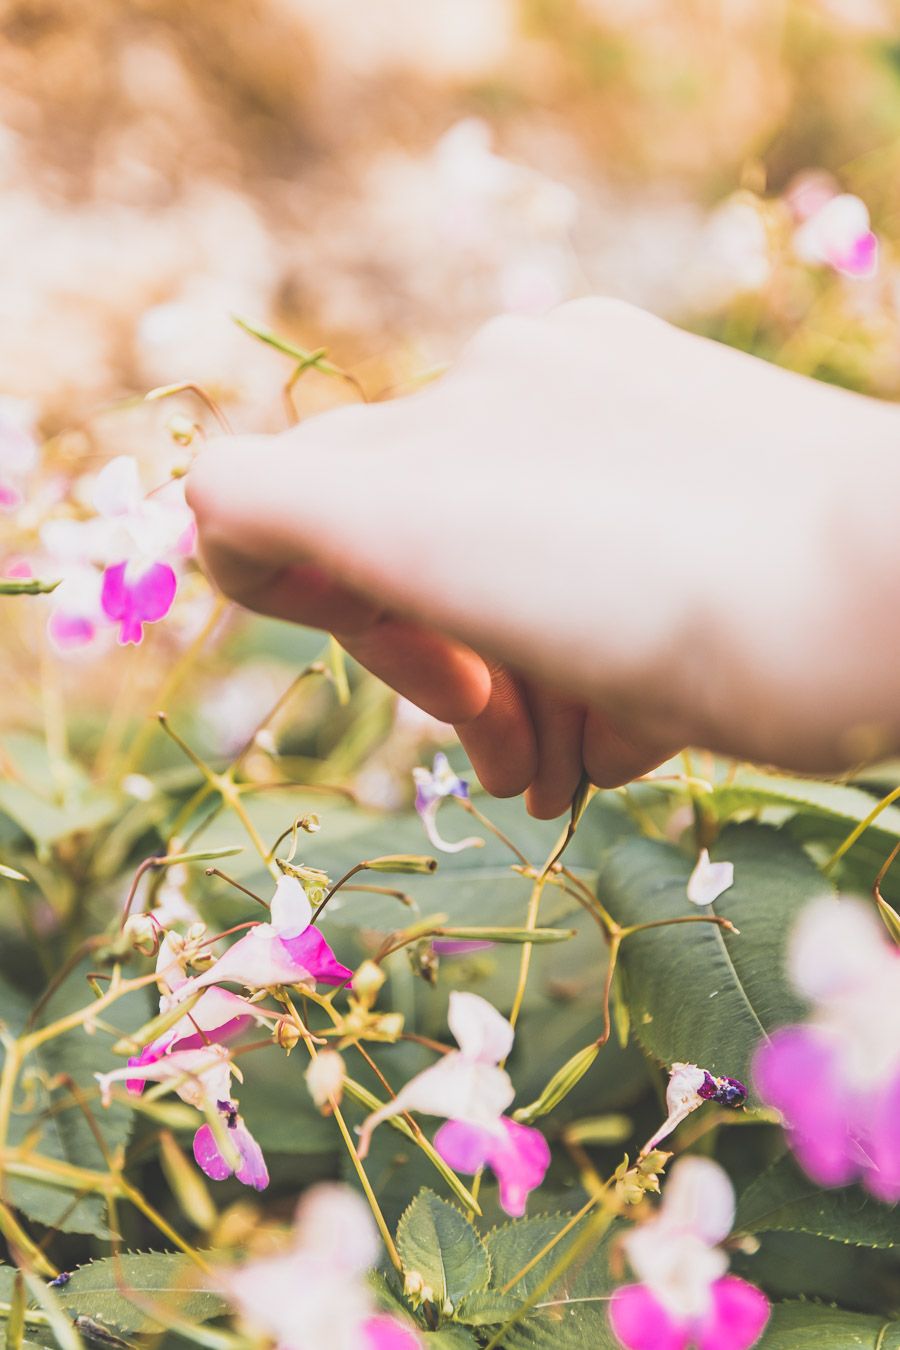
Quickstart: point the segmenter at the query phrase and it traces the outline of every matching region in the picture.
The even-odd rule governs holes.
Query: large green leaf
[[[666,1065],[682,1059],[747,1081],[753,1049],[768,1031],[798,1018],[804,1010],[787,983],[784,970],[786,947],[792,924],[804,905],[829,888],[800,845],[773,828],[751,824],[732,826],[722,834],[714,855],[734,862],[734,885],[704,912],[723,914],[737,926],[740,935],[729,934],[713,923],[689,923],[654,929],[626,938],[620,953],[633,1029],[648,1052]],[[686,888],[693,862],[672,845],[638,838],[614,847],[600,873],[600,895],[621,925],[695,915],[698,910],[686,900]]]
[[[756,1350],[898,1350],[900,1346],[900,1322],[815,1304],[789,1302],[774,1306],[767,1329]]]
[[[856,1186],[822,1191],[800,1170],[789,1154],[784,1154],[747,1187],[739,1199],[735,1230],[752,1233],[780,1230],[802,1232],[861,1246],[889,1248],[900,1245],[900,1207],[880,1204]]]
[[[220,1281],[204,1273],[186,1257],[179,1254],[148,1252],[101,1259],[74,1271],[69,1281],[58,1293],[60,1303],[70,1314],[85,1316],[123,1333],[152,1333],[162,1330],[166,1308],[183,1318],[201,1322],[220,1315],[227,1308],[220,1291]]]
[[[849,826],[859,823],[869,815],[877,803],[877,798],[860,788],[821,780],[760,773],[753,770],[739,770],[728,782],[715,787],[710,799],[719,814],[730,815],[739,810],[771,805],[793,807],[800,812],[816,814],[846,821]],[[891,805],[878,816],[878,828],[885,833],[900,838],[900,808]]]
[[[485,1247],[476,1231],[459,1209],[427,1189],[423,1189],[404,1213],[397,1228],[397,1247],[407,1277],[416,1273],[433,1292],[433,1300],[440,1309],[448,1301],[454,1307],[466,1296],[487,1286],[490,1275],[490,1264]]]
[[[587,1254],[580,1253],[559,1279],[503,1338],[504,1350],[614,1350],[617,1344],[608,1326],[607,1311],[612,1285],[608,1269],[607,1248],[605,1242]],[[485,1239],[492,1266],[491,1289],[501,1291],[513,1280],[508,1294],[523,1301],[532,1294],[578,1238],[580,1228],[558,1241],[540,1261],[519,1279],[515,1278],[549,1242],[556,1238],[573,1216],[559,1214],[538,1216],[511,1222],[491,1231]]]

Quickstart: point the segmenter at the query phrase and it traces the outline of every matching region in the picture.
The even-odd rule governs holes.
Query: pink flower
[[[823,899],[806,908],[796,927],[789,952],[789,972],[795,989],[813,1005],[809,1021],[781,1029],[757,1051],[753,1073],[761,1097],[784,1115],[790,1144],[803,1168],[821,1186],[842,1186],[859,1179],[874,1196],[890,1204],[900,1200],[900,951],[888,939],[873,911],[859,901]]]
[[[434,847],[444,852],[453,853],[469,848],[483,846],[484,840],[478,837],[469,837],[456,842],[447,842],[438,831],[436,821],[438,809],[443,799],[452,795],[466,801],[469,796],[469,785],[453,771],[445,754],[439,751],[435,756],[431,772],[423,767],[414,767],[413,774],[416,786],[415,809],[419,815],[428,837]]]
[[[508,1214],[522,1216],[529,1192],[541,1184],[550,1161],[549,1148],[541,1132],[506,1118],[503,1113],[516,1095],[508,1075],[499,1065],[510,1053],[514,1034],[511,1024],[483,998],[469,992],[451,991],[448,1023],[459,1047],[405,1084],[395,1098],[365,1119],[360,1131],[360,1157],[366,1154],[373,1129],[383,1121],[404,1111],[415,1110],[448,1119],[435,1136],[435,1148],[453,1168],[471,1175],[487,1164],[498,1178],[501,1203]]]
[[[194,1157],[201,1169],[214,1180],[221,1180],[233,1174],[245,1184],[262,1191],[268,1184],[269,1178],[261,1150],[238,1113],[237,1103],[231,1099],[231,1081],[234,1070],[227,1050],[217,1043],[197,1048],[181,1049],[161,1053],[152,1061],[130,1061],[128,1065],[104,1074],[96,1074],[104,1107],[110,1104],[112,1083],[125,1080],[130,1091],[134,1091],[137,1083],[151,1081],[170,1084],[183,1101],[208,1114],[214,1112],[221,1118],[237,1157],[231,1161],[220,1148],[214,1132],[208,1123],[198,1128],[194,1140]]]
[[[271,988],[278,985],[314,985],[318,982],[339,986],[352,980],[352,971],[338,962],[330,946],[317,928],[311,925],[312,910],[303,885],[293,877],[281,876],[271,903],[271,922],[257,924],[222,955],[209,970],[188,982],[191,990],[225,982],[238,983],[251,990]]]
[[[283,1252],[249,1262],[222,1275],[220,1289],[254,1331],[274,1340],[279,1350],[305,1350],[312,1346],[338,1350],[417,1350],[421,1342],[413,1330],[394,1318],[377,1314],[365,1274],[378,1257],[378,1236],[367,1204],[348,1187],[331,1184],[314,1187],[300,1200],[290,1246]]]
[[[177,589],[177,578],[172,568],[167,563],[155,562],[145,565],[122,562],[106,569],[102,579],[101,606],[107,618],[120,624],[118,643],[123,645],[138,644],[142,641],[144,625],[164,619],[171,608]]]
[[[734,1217],[734,1191],[726,1174],[713,1160],[692,1156],[679,1160],[666,1181],[660,1210],[651,1220],[632,1229],[622,1241],[630,1263],[641,1282],[616,1289],[610,1305],[610,1322],[617,1339],[628,1350],[747,1350],[759,1339],[769,1315],[768,1301],[761,1291],[740,1279],[727,1275],[728,1258],[718,1245],[729,1235]]]
[[[827,199],[812,212],[795,231],[793,243],[795,252],[802,261],[815,265],[829,266],[840,274],[853,278],[870,278],[877,272],[879,248],[877,236],[871,231],[868,208],[861,199],[851,194],[837,194]]]
[[[709,1071],[690,1063],[677,1062],[672,1065],[666,1093],[667,1118],[642,1148],[641,1154],[646,1155],[673,1132],[681,1122],[707,1101],[714,1101],[721,1105],[736,1107],[742,1106],[747,1099],[747,1088],[735,1078],[712,1075]]]

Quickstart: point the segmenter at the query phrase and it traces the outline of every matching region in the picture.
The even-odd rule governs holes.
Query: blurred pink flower
[[[727,1275],[728,1258],[718,1245],[730,1234],[734,1216],[734,1192],[727,1174],[712,1160],[691,1155],[678,1161],[664,1185],[662,1204],[654,1218],[632,1229],[621,1241],[629,1261],[641,1282],[616,1289],[610,1305],[610,1325],[625,1350],[745,1350],[757,1342],[769,1317],[768,1301],[761,1291],[737,1277]]]
[[[364,1277],[377,1260],[379,1245],[373,1218],[364,1200],[347,1186],[327,1184],[314,1187],[302,1198],[297,1209],[291,1244],[286,1250],[222,1272],[220,1290],[254,1331],[273,1339],[279,1350],[304,1350],[313,1346],[337,1350],[417,1350],[421,1342],[413,1330],[393,1317],[375,1314],[373,1297]]]
[[[360,1157],[366,1156],[372,1132],[380,1122],[411,1109],[448,1119],[435,1135],[435,1148],[453,1168],[471,1175],[487,1164],[498,1178],[501,1204],[509,1215],[523,1215],[528,1193],[543,1181],[551,1156],[543,1135],[537,1130],[507,1119],[503,1114],[516,1095],[508,1075],[500,1065],[512,1048],[514,1033],[511,1024],[489,1003],[476,994],[454,990],[451,994],[447,1021],[459,1047],[407,1082],[393,1099],[364,1120],[360,1133]]]
[[[754,1078],[763,1099],[783,1113],[791,1146],[803,1168],[821,1186],[842,1186],[858,1179],[873,1195],[890,1204],[900,1200],[900,951],[888,938],[875,914],[863,902],[827,899],[816,902],[805,910],[794,931],[789,954],[789,972],[795,989],[813,1005],[809,1021],[781,1029],[759,1048],[754,1063]]]
[[[859,279],[873,277],[878,270],[879,240],[871,229],[868,207],[861,199],[851,194],[837,194],[826,199],[804,218],[794,233],[793,246],[798,257],[806,263],[827,266],[847,277]],[[807,210],[812,193],[808,192],[798,199],[802,211]]]

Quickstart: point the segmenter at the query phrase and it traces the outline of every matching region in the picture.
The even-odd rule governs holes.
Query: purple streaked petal
[[[835,1052],[825,1039],[810,1028],[798,1025],[782,1029],[758,1049],[754,1062],[754,1076],[761,1099],[779,1110],[785,1118],[789,1142],[801,1165],[813,1180],[824,1186],[842,1186],[852,1181],[859,1169],[858,1157],[851,1132],[846,1092],[839,1080]]]
[[[633,1284],[617,1288],[612,1297],[609,1313],[612,1330],[625,1350],[688,1350],[690,1327],[672,1318],[644,1285]]]
[[[317,982],[330,985],[340,985],[352,980],[352,971],[338,961],[326,939],[318,929],[311,926],[302,933],[292,938],[278,938],[281,944],[297,967]],[[301,975],[297,982],[304,982]]]
[[[694,1332],[698,1350],[747,1350],[757,1342],[768,1320],[770,1310],[768,1300],[761,1290],[735,1276],[724,1276],[711,1287],[712,1309]]]
[[[414,1331],[390,1316],[380,1315],[367,1319],[362,1328],[364,1339],[364,1350],[419,1350],[421,1343]]]
[[[208,1123],[198,1129],[194,1137],[193,1148],[195,1160],[203,1172],[213,1180],[225,1180],[234,1174],[244,1184],[261,1191],[269,1185],[269,1177],[262,1150],[239,1116],[234,1125],[229,1128],[229,1135],[242,1159],[236,1174],[227,1160],[220,1151],[213,1132]]]
[[[193,1144],[194,1158],[201,1170],[210,1178],[217,1181],[224,1180],[232,1175],[232,1169],[220,1151],[211,1128],[208,1124],[203,1124],[195,1134]]]
[[[434,1137],[434,1147],[447,1164],[455,1171],[468,1175],[474,1175],[487,1161],[496,1136],[489,1130],[457,1120],[449,1120],[439,1128]]]
[[[900,1199],[900,1073],[880,1096],[869,1114],[869,1155],[871,1160],[864,1173],[863,1184],[877,1199],[892,1205]]]
[[[503,1208],[511,1217],[521,1217],[525,1211],[528,1194],[542,1183],[551,1159],[549,1146],[540,1131],[504,1117],[500,1122],[503,1132],[502,1138],[492,1137],[487,1161],[498,1179],[500,1201]]]

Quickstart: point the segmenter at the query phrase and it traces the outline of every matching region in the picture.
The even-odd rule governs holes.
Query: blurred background
[[[374,394],[450,358],[479,322],[498,310],[538,312],[573,295],[608,292],[813,373],[892,396],[898,390],[897,277],[891,244],[899,219],[900,7],[888,0],[331,0],[4,0],[0,22],[0,393],[35,403],[44,434],[75,424],[109,400],[170,381],[194,379],[213,388],[242,427],[280,427],[285,363],[236,329],[229,316],[236,312],[336,355]],[[868,204],[883,247],[877,276],[854,283],[784,266],[784,217],[773,210],[797,173],[825,169]],[[307,408],[334,397],[311,382]]]

